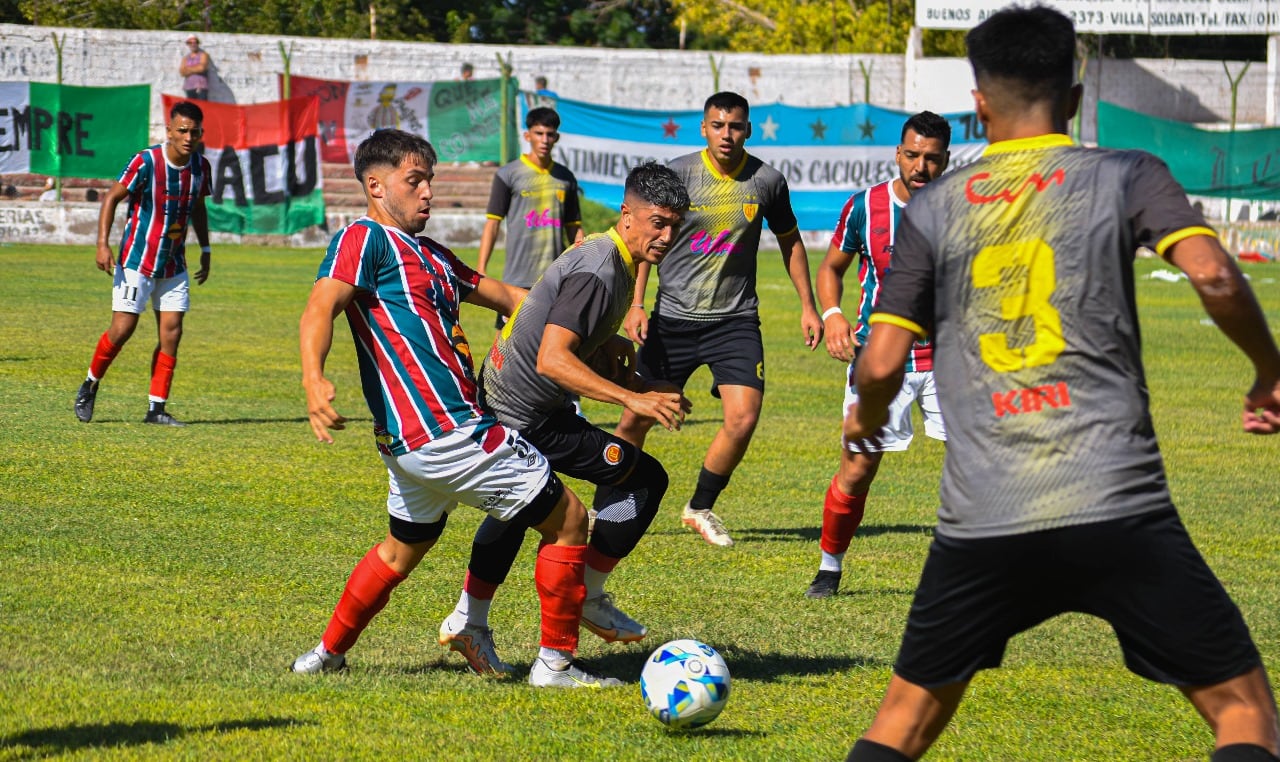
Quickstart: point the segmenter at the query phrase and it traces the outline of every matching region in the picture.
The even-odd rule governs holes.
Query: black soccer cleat
[[[840,571],[820,570],[805,593],[806,598],[817,599],[830,597],[837,594],[842,574]]]
[[[98,387],[98,383],[86,379],[79,388],[75,401],[74,408],[75,414],[79,421],[86,423],[92,420]]]
[[[146,415],[143,422],[145,424],[152,424],[176,427],[184,427],[186,424],[178,420],[164,410],[159,411],[149,411]]]

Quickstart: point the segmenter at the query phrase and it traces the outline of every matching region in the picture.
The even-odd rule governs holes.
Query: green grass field
[[[718,506],[739,544],[714,549],[680,526],[677,518],[720,416],[704,369],[689,384],[695,411],[680,433],[654,432],[649,447],[672,475],[672,489],[649,535],[611,580],[621,606],[651,628],[644,644],[611,646],[583,633],[581,655],[602,671],[629,679],[627,688],[598,692],[537,692],[522,681],[478,679],[435,643],[435,629],[456,600],[479,511],[459,508],[443,538],[353,649],[348,673],[307,678],[286,671],[294,656],[316,644],[351,567],[385,532],[385,475],[372,446],[350,342],[343,327],[328,369],[338,388],[337,407],[355,421],[331,446],[317,445],[307,427],[297,361],[296,325],[320,252],[218,245],[210,281],[194,290],[169,410],[192,425],[175,430],[143,426],[154,326],[148,317],[103,382],[94,423],[78,424],[70,404],[110,310],[108,277],[94,269],[92,249],[0,245],[0,421],[0,759],[146,759],[839,760],[872,717],[887,679],[933,523],[942,446],[921,436],[909,452],[887,457],[847,562],[843,594],[821,602],[802,597],[817,564],[821,498],[837,459],[842,367],[823,353],[803,350],[796,301],[775,253],[763,256],[760,278],[769,385],[756,441]],[[1280,658],[1280,495],[1275,483],[1280,440],[1239,434],[1240,397],[1251,378],[1248,363],[1203,318],[1190,286],[1142,279],[1138,286],[1154,411],[1176,499],[1195,540],[1241,606],[1268,663]],[[1212,735],[1180,694],[1127,673],[1110,629],[1097,620],[1068,615],[1014,640],[1001,670],[982,673],[931,760],[1193,760],[1207,757]],[[733,673],[733,695],[723,716],[700,732],[669,733],[642,710],[637,679],[649,650],[675,637],[698,637],[722,650]],[[529,542],[491,617],[503,658],[527,667],[537,651],[537,607]],[[1275,327],[1280,324],[1280,268],[1260,264],[1247,269]],[[473,309],[464,316],[474,346],[491,340],[491,317]],[[611,428],[617,411],[590,403],[591,420]]]

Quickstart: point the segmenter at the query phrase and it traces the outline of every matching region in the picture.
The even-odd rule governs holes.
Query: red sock
[[[150,396],[160,401],[167,400],[169,393],[176,364],[176,357],[164,353],[157,348],[153,354],[150,390]]]
[[[95,379],[101,379],[105,374],[122,347],[112,344],[108,337],[108,333],[104,332],[98,342],[90,365],[89,372]]]
[[[474,598],[482,600],[492,600],[495,596],[498,585],[483,580],[473,575],[468,571],[465,576],[463,588],[466,593]]]
[[[333,654],[344,654],[354,645],[362,632],[376,614],[386,605],[393,589],[406,578],[389,567],[376,555],[380,544],[374,546],[361,560],[353,570],[322,639],[325,649]]]
[[[535,566],[535,580],[541,607],[541,636],[540,645],[544,647],[575,652],[578,644],[579,627],[586,590],[583,580],[586,545],[568,546],[546,544],[539,549]]]
[[[848,548],[853,537],[863,518],[867,495],[848,496],[841,492],[834,477],[825,495],[820,546],[823,551],[833,554],[844,553]]]
[[[594,570],[610,574],[621,560],[620,558],[615,558],[605,555],[599,551],[593,546],[588,546],[585,556],[585,562],[586,566]]]

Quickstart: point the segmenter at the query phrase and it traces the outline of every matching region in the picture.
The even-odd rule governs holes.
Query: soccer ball
[[[641,673],[640,682],[643,700],[650,713],[663,724],[675,729],[692,729],[708,724],[720,714],[729,697],[731,679],[726,663],[719,653],[709,645],[693,639],[682,639],[669,642],[656,649],[647,659]]]

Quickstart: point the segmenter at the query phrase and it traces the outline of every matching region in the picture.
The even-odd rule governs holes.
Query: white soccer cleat
[[[561,670],[553,669],[540,657],[535,660],[529,676],[529,683],[535,687],[568,688],[584,688],[595,689],[624,686],[623,682],[617,679],[595,674],[586,670],[578,661],[570,662],[568,666]]]
[[[347,666],[345,656],[341,654],[329,654],[321,644],[314,649],[299,656],[292,665],[292,672],[300,674],[317,674],[325,672],[337,672],[345,670]]]
[[[636,642],[641,640],[647,635],[647,628],[633,619],[614,605],[612,596],[609,592],[584,601],[581,622],[593,633],[607,642]]]
[[[700,534],[710,544],[722,547],[728,547],[733,545],[733,541],[730,537],[724,525],[717,515],[710,510],[693,510],[687,503],[682,512],[682,523]]]

